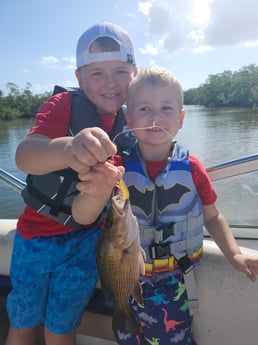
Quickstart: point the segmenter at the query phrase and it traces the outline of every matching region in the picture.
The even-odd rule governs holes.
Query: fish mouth
[[[123,198],[119,195],[115,195],[112,199],[112,206],[115,211],[120,215],[122,215],[127,211],[129,204],[129,199],[125,199]]]

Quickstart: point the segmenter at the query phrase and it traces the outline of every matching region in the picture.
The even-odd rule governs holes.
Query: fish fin
[[[146,254],[143,248],[141,247],[140,246],[139,259],[139,274],[144,275],[145,275],[145,263],[144,263],[146,259]]]
[[[116,312],[116,310],[114,310],[112,325],[113,331],[116,333],[117,330],[123,330],[129,333],[136,334],[140,334],[140,327],[137,321],[133,315],[130,311],[126,312]]]
[[[125,200],[128,199],[129,199],[129,191],[127,187],[127,186],[123,180],[124,179],[120,179],[117,183],[117,187],[118,187],[120,193],[120,197]]]
[[[100,285],[104,295],[105,299],[110,299],[112,297],[112,293],[109,288],[105,285],[101,279],[100,280]]]
[[[143,305],[142,289],[142,288],[139,282],[138,281],[135,285],[134,289],[132,293],[133,296],[135,300],[136,300],[138,304]]]
[[[113,296],[112,294],[108,289],[102,288],[105,299],[108,300]]]

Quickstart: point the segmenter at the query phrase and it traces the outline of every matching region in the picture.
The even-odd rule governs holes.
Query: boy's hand
[[[234,265],[236,268],[237,269],[245,274],[250,280],[254,282],[257,280],[258,270],[258,259],[254,258],[255,257],[248,256],[244,254],[236,254],[234,257]]]
[[[65,147],[63,152],[64,160],[68,166],[79,173],[86,173],[89,171],[89,167],[93,166],[97,163],[101,162],[105,162],[110,156],[115,155],[117,150],[116,146],[110,139],[107,133],[101,129],[97,127],[83,129],[77,134],[72,139]]]
[[[94,166],[89,168],[88,172],[80,173],[79,177],[82,182],[79,182],[76,187],[81,192],[85,193],[85,194],[94,196],[94,198],[98,198],[102,199],[104,197],[110,197],[111,194],[118,180],[121,179],[125,169],[121,166],[115,166],[108,162],[104,163],[98,163]]]

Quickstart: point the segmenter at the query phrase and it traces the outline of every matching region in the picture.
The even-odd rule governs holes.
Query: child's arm
[[[78,223],[83,224],[90,224],[94,222],[98,217],[102,211],[112,194],[112,192],[117,182],[121,178],[124,171],[124,168],[120,166],[115,166],[107,162],[104,163],[100,163],[91,168],[88,173],[83,174],[79,175],[80,179],[84,181],[77,184],[77,188],[81,193],[77,196],[75,198],[72,205],[72,213],[73,217]]]
[[[93,128],[86,128],[73,137],[68,136],[51,139],[44,135],[38,134],[33,134],[29,136],[23,141],[19,145],[16,151],[16,163],[19,169],[31,174],[39,175],[70,167],[78,172],[87,172],[90,166],[94,165],[98,162],[105,162],[108,158],[116,153],[116,147],[111,141],[106,133],[102,129],[95,127]]]
[[[243,254],[242,253],[224,216],[216,206],[214,202],[214,204],[208,206],[204,206],[204,218],[205,226],[224,255],[233,266],[238,270],[246,274],[248,278],[252,281],[256,281],[256,277],[258,274],[258,258],[254,258]]]

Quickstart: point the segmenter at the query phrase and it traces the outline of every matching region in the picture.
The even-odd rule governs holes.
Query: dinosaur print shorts
[[[142,283],[144,306],[140,305],[133,299],[130,301],[131,309],[139,323],[140,327],[140,335],[134,335],[121,330],[117,331],[116,336],[118,344],[123,345],[166,345],[170,344],[183,345],[195,345],[192,335],[191,328],[191,317],[189,313],[189,309],[187,296],[182,274],[179,274],[153,283],[147,282]]]

